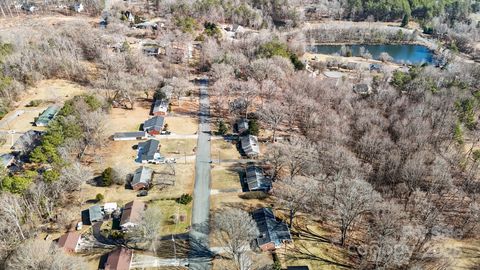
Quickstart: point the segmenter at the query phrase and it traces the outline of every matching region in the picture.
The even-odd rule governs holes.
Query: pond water
[[[353,56],[360,56],[360,48],[363,47],[371,54],[373,58],[378,60],[381,53],[386,52],[392,57],[394,62],[402,64],[421,64],[426,63],[430,64],[433,63],[433,51],[422,45],[404,44],[376,44],[372,45],[344,45],[351,50]],[[343,45],[325,45],[319,44],[308,47],[308,51],[314,53],[334,55],[339,54]]]

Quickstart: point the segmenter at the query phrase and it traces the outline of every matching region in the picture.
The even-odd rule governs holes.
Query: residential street
[[[202,81],[200,88],[199,126],[196,159],[195,182],[193,195],[192,228],[190,234],[190,240],[189,269],[202,270],[211,268],[211,253],[209,249],[208,237],[209,231],[210,187],[210,162],[211,158],[210,153],[210,134],[209,99],[207,86],[208,82]]]

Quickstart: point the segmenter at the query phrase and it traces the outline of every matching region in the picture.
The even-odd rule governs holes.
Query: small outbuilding
[[[244,134],[248,132],[249,128],[249,124],[248,119],[242,118],[241,118],[237,120],[236,125],[237,133],[240,134]]]
[[[358,94],[363,95],[367,95],[371,94],[371,90],[370,85],[369,85],[365,83],[358,83],[360,84],[355,84],[353,87],[353,91]]]
[[[148,167],[142,166],[136,170],[134,174],[133,178],[131,182],[131,186],[134,190],[138,190],[145,189],[149,187],[153,177],[153,169],[152,169]]]
[[[111,202],[109,203],[105,203],[103,207],[103,210],[105,214],[110,214],[114,212],[118,207],[116,202]]]

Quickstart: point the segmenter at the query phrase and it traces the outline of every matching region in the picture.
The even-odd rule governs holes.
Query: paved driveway
[[[210,132],[209,99],[207,86],[208,82],[201,82],[200,89],[200,96],[199,123],[198,140],[197,144],[195,182],[193,195],[192,228],[190,232],[190,239],[189,268],[196,270],[211,269],[211,253],[209,249],[208,237],[209,231],[210,189],[210,163],[211,158],[210,153]]]

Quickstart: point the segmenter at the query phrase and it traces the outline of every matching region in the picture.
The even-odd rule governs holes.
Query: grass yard
[[[161,231],[161,235],[165,235],[185,233],[190,225],[191,220],[192,202],[187,205],[180,204],[175,202],[175,200],[159,200],[149,205],[149,207],[160,207],[163,217],[163,225]],[[185,218],[183,222],[177,217],[178,222],[176,223],[174,222],[176,218],[177,214]]]
[[[161,154],[166,156],[167,157],[171,157],[177,155],[178,157],[178,155],[183,157],[185,152],[187,156],[188,155],[194,155],[194,153],[193,149],[196,147],[197,141],[196,139],[169,139],[166,137],[160,137],[160,145],[161,143],[160,152]]]
[[[165,120],[166,120],[166,124],[168,125],[168,130],[175,134],[187,135],[191,135],[196,133],[198,129],[198,121],[196,118],[190,117],[171,116],[167,116]]]
[[[237,149],[235,144],[226,141],[221,139],[216,139],[211,141],[211,149],[212,159],[217,161],[220,154],[220,159],[224,160],[227,159],[239,159],[241,158],[240,154]]]
[[[211,171],[212,181],[211,188],[220,190],[231,189],[241,189],[240,177],[238,171],[243,169],[239,167],[227,167],[216,165]]]

